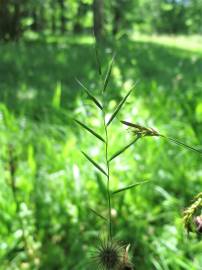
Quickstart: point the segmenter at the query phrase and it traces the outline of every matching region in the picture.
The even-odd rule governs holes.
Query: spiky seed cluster
[[[201,192],[194,198],[194,202],[184,211],[183,219],[184,225],[188,233],[194,231],[198,233],[202,233],[202,216],[197,214],[202,208],[202,192]]]
[[[105,241],[101,241],[99,245],[96,250],[94,258],[95,258],[95,262],[98,267],[98,269],[107,270],[114,270],[121,269],[119,268],[122,262],[123,254],[123,248],[113,241],[109,241],[107,240]]]
[[[100,243],[96,249],[95,256],[93,257],[95,263],[97,267],[97,269],[106,270],[133,270],[133,265],[130,263],[128,254],[130,245],[129,245],[125,248],[121,246],[116,242],[112,240],[111,241],[107,240],[103,241],[101,239]]]

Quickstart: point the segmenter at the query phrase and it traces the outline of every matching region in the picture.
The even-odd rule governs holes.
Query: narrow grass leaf
[[[107,219],[103,216],[95,211],[94,209],[90,208],[89,208],[94,214],[102,219],[107,222]]]
[[[90,92],[77,78],[76,80],[78,83],[84,90],[87,94],[89,98],[93,101],[98,108],[102,110],[103,108],[103,106],[101,104]]]
[[[138,182],[136,183],[125,187],[117,190],[113,192],[112,191],[112,195],[116,194],[120,192],[127,191],[125,190],[131,189],[140,185],[150,182],[151,181],[141,181],[143,182]]]
[[[136,84],[132,86],[132,87],[127,94],[121,101],[116,108],[114,112],[111,116],[108,122],[107,123],[108,126],[116,116],[126,101],[129,96],[133,90]]]
[[[126,121],[122,121],[122,119],[120,122],[125,125],[130,126],[128,127],[132,127],[136,129],[142,130],[146,130],[148,129],[144,127],[137,124],[131,123]]]
[[[199,150],[193,147],[188,145],[173,138],[162,135],[159,135],[162,137],[178,145],[193,151],[198,153],[201,154],[202,154],[202,151]]]
[[[111,75],[112,67],[114,62],[115,54],[114,54],[111,60],[107,71],[106,76],[104,82],[103,91],[104,93],[106,89]]]
[[[100,167],[101,166],[97,164],[92,158],[88,156],[85,152],[81,151],[82,153],[94,166],[106,176],[108,176],[106,172],[105,173],[104,169]]]
[[[137,136],[133,141],[118,151],[114,154],[112,155],[108,161],[109,163],[111,161],[124,152],[137,141],[140,137],[141,136]]]
[[[98,72],[100,76],[102,75],[102,71],[100,58],[97,45],[95,43],[95,49],[96,63],[97,64]]]
[[[100,140],[105,143],[105,140],[98,134],[90,128],[78,120],[75,119],[75,122],[81,126],[89,132]]]

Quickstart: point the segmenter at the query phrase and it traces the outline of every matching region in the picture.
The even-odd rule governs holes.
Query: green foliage
[[[165,33],[174,34],[178,33],[197,34],[201,34],[202,30],[201,26],[202,20],[201,16],[202,10],[202,4],[200,0],[157,0],[153,1],[147,0],[121,0],[117,1],[113,0],[109,2],[101,0],[81,0],[77,1],[73,0],[48,0],[44,1],[38,0],[28,0],[24,2],[21,0],[2,0],[0,12],[0,40],[16,40],[23,38],[24,40],[35,41],[39,39],[55,40],[56,37],[61,36],[80,34],[91,33],[93,28],[97,31],[104,33],[104,36],[112,34],[118,38],[124,34],[132,31],[148,33]],[[102,14],[98,18],[96,14]]]
[[[106,217],[104,194],[106,196],[105,184],[99,171],[95,172],[80,153],[78,145],[88,150],[88,155],[100,164],[103,144],[100,140],[92,142],[92,135],[76,125],[73,119],[78,119],[82,124],[91,123],[90,127],[95,127],[96,134],[101,134],[101,128],[97,120],[97,105],[91,101],[93,96],[97,99],[101,89],[99,84],[91,37],[58,39],[57,43],[31,43],[1,44],[0,85],[0,142],[1,146],[0,157],[0,218],[1,222],[0,231],[1,240],[0,249],[1,270],[20,269],[71,269],[80,270],[88,268],[88,260],[89,246],[93,246]],[[201,157],[190,151],[170,145],[166,141],[159,138],[146,137],[133,145],[131,140],[132,134],[126,131],[118,119],[114,118],[113,122],[110,126],[111,148],[109,159],[116,153],[123,152],[110,163],[112,173],[111,190],[119,190],[143,179],[152,182],[113,196],[113,223],[117,237],[131,243],[134,263],[141,270],[148,269],[197,270],[202,268],[201,254],[202,246],[193,233],[187,239],[182,222],[182,212],[191,202],[193,196],[201,191]],[[196,44],[195,38],[183,38],[187,42],[179,45],[181,41],[170,38],[161,45],[162,39],[148,40],[121,37],[116,44],[116,57],[107,89],[107,97],[110,111],[114,112],[132,85],[131,79],[140,81],[137,88],[124,105],[124,114],[119,110],[118,118],[147,127],[153,127],[172,138],[177,138],[201,151],[201,89],[202,81],[201,77],[202,57],[201,49],[190,45],[192,40]],[[75,81],[75,77],[81,78],[89,88],[90,96],[80,91],[80,87]],[[15,164],[15,190],[19,207],[18,212],[11,183],[12,164]],[[110,51],[111,45],[108,41],[108,50],[100,56],[105,63],[111,56]],[[22,237],[23,229],[27,240],[27,248]],[[56,89],[57,82],[61,82],[61,91]],[[104,218],[96,217],[90,208]],[[13,159],[9,154],[10,146],[13,150]],[[126,145],[130,145],[126,152]]]

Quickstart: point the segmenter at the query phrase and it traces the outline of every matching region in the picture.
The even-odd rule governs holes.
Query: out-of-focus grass
[[[184,49],[188,51],[194,52],[198,54],[202,52],[201,44],[202,40],[202,37],[198,35],[193,36],[177,35],[179,36],[173,35],[169,35],[171,36],[165,35],[160,35],[162,36],[156,35],[141,35],[137,34],[133,35],[133,37],[134,42],[136,40],[146,42],[153,42],[158,44],[172,47],[182,49]]]
[[[62,40],[58,42],[28,44],[24,43],[12,44],[1,44],[0,85],[0,141],[1,145],[0,160],[0,213],[1,225],[0,229],[1,241],[0,247],[1,269],[87,269],[89,248],[95,246],[97,234],[104,230],[104,224],[87,209],[91,207],[105,215],[104,190],[103,190],[100,177],[79,152],[80,147],[102,163],[102,144],[92,144],[92,136],[79,130],[72,120],[75,116],[101,133],[96,110],[75,81],[76,76],[95,93],[99,93],[99,82],[93,48],[91,39],[83,38],[82,42]],[[114,232],[118,239],[131,243],[135,265],[140,269],[190,269],[197,270],[202,268],[201,253],[202,247],[195,237],[187,238],[184,232],[182,222],[182,211],[194,195],[201,190],[202,176],[200,156],[159,139],[144,138],[112,163],[112,187],[115,188],[141,180],[152,180],[149,184],[116,196],[113,201],[113,206],[117,212],[114,222]],[[105,69],[114,49],[117,55],[108,91],[109,113],[128,90],[133,82],[140,81],[118,118],[146,125],[201,149],[202,113],[202,80],[201,76],[202,60],[200,49],[191,50],[184,46],[170,46],[174,40],[167,37],[166,42],[159,38],[151,39],[122,37],[114,43],[108,42],[101,53],[101,58]],[[132,139],[132,134],[122,127],[118,119],[110,127],[112,154]],[[16,161],[16,181],[17,197],[21,204],[20,213],[16,213],[16,208],[11,189],[9,166],[9,148],[11,144]],[[18,215],[22,218],[28,243],[28,253],[23,249],[21,224]]]

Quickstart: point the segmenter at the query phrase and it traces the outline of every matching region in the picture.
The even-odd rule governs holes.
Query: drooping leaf
[[[100,140],[105,143],[105,140],[98,134],[90,128],[78,120],[75,119],[75,122],[81,126],[96,137]]]
[[[95,211],[94,209],[90,208],[89,208],[95,215],[107,222],[107,219],[103,216]]]
[[[89,98],[93,101],[98,108],[102,110],[103,108],[103,107],[99,101],[95,98],[85,86],[76,78],[76,80],[81,87],[82,87],[87,94]]]
[[[140,185],[150,182],[151,181],[141,181],[143,182],[138,182],[128,186],[122,188],[112,192],[112,195],[116,194],[120,192],[127,191],[125,190],[131,189]]]
[[[202,151],[195,148],[184,143],[173,138],[162,135],[160,135],[161,137],[166,139],[178,145],[186,148],[193,151],[198,153],[201,154],[202,154]]]
[[[133,90],[136,84],[132,86],[132,87],[127,94],[121,101],[116,108],[114,112],[111,116],[108,122],[107,123],[108,126],[116,116],[122,107],[123,105],[126,101],[129,96]]]
[[[112,58],[107,71],[106,76],[104,82],[103,91],[104,93],[106,89],[111,75],[112,67],[114,62],[115,54],[114,54]]]
[[[124,152],[137,141],[140,137],[141,136],[137,136],[133,141],[118,151],[114,154],[112,155],[108,161],[109,163],[111,161]]]
[[[103,168],[101,168],[101,166],[96,163],[92,158],[88,156],[85,152],[81,151],[82,153],[94,166],[106,176],[108,176],[106,172],[105,172]]]

